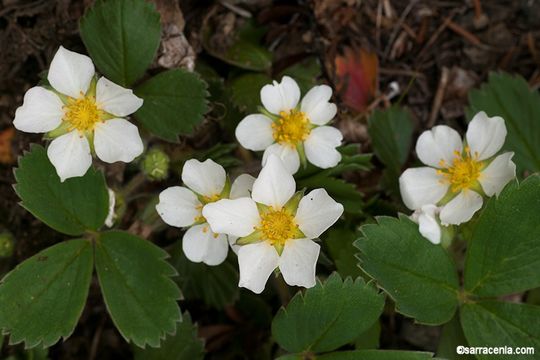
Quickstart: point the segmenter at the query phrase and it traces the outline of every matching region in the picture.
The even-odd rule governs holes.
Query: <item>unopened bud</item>
[[[0,258],[3,257],[9,257],[13,255],[14,249],[14,239],[11,233],[5,231],[0,233]]]
[[[154,180],[158,181],[167,178],[169,169],[170,160],[167,154],[160,149],[154,148],[147,152],[143,159],[142,164],[142,171],[150,180]]]

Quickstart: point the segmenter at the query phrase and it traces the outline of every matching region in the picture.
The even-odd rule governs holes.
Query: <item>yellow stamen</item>
[[[81,97],[77,98],[68,98],[68,104],[64,106],[65,112],[63,120],[71,124],[71,129],[76,129],[80,131],[84,131],[93,130],[96,123],[100,122],[105,112],[97,107],[95,96],[85,96],[81,92]]]
[[[293,216],[284,210],[271,210],[261,215],[261,221],[260,226],[255,228],[255,230],[261,231],[265,239],[266,239],[273,245],[283,246],[287,240],[293,239],[298,232],[298,226],[295,222]]]
[[[437,171],[443,177],[442,181],[448,183],[452,192],[457,193],[463,190],[472,188],[477,182],[481,174],[482,164],[478,159],[478,152],[471,156],[470,148],[466,147],[463,153],[456,151],[454,152],[455,156],[450,166],[448,166],[444,160],[440,160],[440,165],[444,167],[444,168]]]
[[[289,113],[284,111],[280,112],[280,118],[272,123],[273,135],[276,142],[285,145],[290,145],[294,147],[299,143],[305,140],[308,136],[311,130],[309,120],[304,112],[292,109]]]
[[[207,196],[203,196],[202,198],[205,204],[215,202],[221,199],[220,194],[213,194],[215,195]]]

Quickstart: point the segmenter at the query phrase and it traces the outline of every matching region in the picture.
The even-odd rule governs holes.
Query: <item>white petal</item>
[[[195,194],[190,190],[184,187],[177,186],[173,186],[162,191],[159,195],[159,202],[156,206],[156,210],[164,222],[171,226],[180,227],[184,227],[193,224],[201,213],[201,209],[202,205]]]
[[[419,136],[416,146],[416,152],[419,159],[426,165],[438,168],[446,167],[452,164],[456,151],[461,153],[462,149],[462,140],[458,132],[448,126],[440,125],[432,128],[431,130],[425,131]],[[445,162],[446,166],[442,166],[441,160]]]
[[[409,168],[399,177],[400,192],[404,203],[409,209],[414,210],[420,209],[423,205],[430,204],[437,204],[447,192],[449,184],[443,182],[441,176],[437,174],[437,170],[427,167],[421,167],[417,168]]]
[[[280,82],[274,81],[272,85],[269,84],[264,86],[261,90],[261,101],[264,107],[271,113],[278,114],[282,111],[288,111],[295,108],[299,101],[300,97],[300,90],[295,80],[285,75]]]
[[[516,176],[516,166],[512,160],[514,153],[512,152],[507,152],[498,156],[489,164],[487,168],[482,171],[480,176],[479,181],[486,195],[490,196],[497,195],[497,197],[507,183]]]
[[[300,160],[299,155],[296,148],[287,145],[283,145],[276,143],[271,145],[267,148],[263,154],[262,165],[265,166],[270,155],[274,155],[280,158],[288,172],[292,174],[296,173],[300,166]]]
[[[462,191],[453,199],[443,207],[440,213],[440,219],[442,224],[445,225],[453,224],[458,225],[471,219],[475,212],[479,210],[482,206],[483,202],[482,196],[473,191],[467,190],[466,191]]]
[[[205,205],[202,212],[204,217],[206,218],[213,232],[231,235],[241,237],[247,236],[253,232],[255,227],[259,225],[260,219],[257,207],[254,201],[249,198],[240,198],[234,200],[224,199]]]
[[[191,159],[185,162],[182,172],[182,180],[184,184],[197,193],[201,195],[210,197],[221,193],[225,185],[226,179],[226,173],[223,167],[212,160],[208,159],[203,162],[201,162],[195,159]]]
[[[53,59],[50,65],[47,78],[52,87],[60,93],[76,98],[80,97],[81,93],[86,94],[95,71],[94,66],[90,57],[68,50],[60,46]]]
[[[228,241],[231,248],[235,254],[238,254],[238,252],[241,246],[240,245],[236,245],[236,241],[238,240],[238,237],[229,235],[228,237]]]
[[[328,126],[323,126],[313,129],[308,137],[304,142],[305,152],[308,161],[316,166],[324,169],[336,166],[342,159],[340,152],[336,150],[336,147],[340,146],[343,138],[342,133],[336,128]]]
[[[241,246],[238,253],[239,270],[240,274],[239,287],[244,287],[258,294],[262,292],[270,275],[278,265],[279,256],[274,247],[264,241],[258,243]]]
[[[196,263],[202,262],[208,265],[213,266],[221,264],[226,259],[228,251],[228,244],[226,235],[220,234],[214,234],[210,229],[208,224],[204,223],[189,228],[183,236],[182,247],[184,253],[189,260]]]
[[[232,184],[230,194],[230,199],[235,199],[243,197],[250,197],[251,192],[255,178],[248,174],[241,174],[236,178]]]
[[[133,113],[139,109],[143,105],[143,100],[135,95],[131,89],[124,88],[103,77],[98,80],[96,87],[96,101],[99,107],[109,113],[119,117],[124,117]]]
[[[428,205],[422,206],[421,210],[417,210],[417,219],[416,221],[419,225],[419,232],[427,239],[434,244],[439,244],[441,241],[441,229],[439,224],[436,218],[436,214],[440,211],[438,207],[432,204]]]
[[[259,114],[253,114],[245,117],[236,127],[235,134],[238,141],[244,148],[255,151],[261,151],[265,149],[273,143],[274,143],[273,131],[271,126],[272,120],[266,116]]]
[[[49,158],[62,182],[67,178],[83,176],[91,165],[92,161],[89,144],[86,138],[78,133],[78,131],[72,131],[53,140],[49,146],[47,152]]]
[[[136,126],[124,119],[115,118],[101,123],[96,124],[94,131],[94,145],[97,156],[106,163],[113,163],[119,161],[128,163],[132,161],[143,152],[144,148],[138,129]]]
[[[115,212],[116,198],[115,193],[112,189],[108,188],[109,202],[109,207],[108,214],[104,222],[107,227],[111,228],[114,224],[114,223],[116,216]]]
[[[317,261],[320,250],[320,246],[311,240],[307,239],[298,239],[296,240],[290,240],[286,242],[282,253],[279,259],[279,267],[284,279],[286,283],[292,286],[299,286],[307,288],[313,287],[316,283],[315,274]]]
[[[311,123],[318,125],[324,125],[334,118],[337,112],[337,108],[335,104],[329,102],[332,95],[332,88],[326,85],[320,85],[312,88],[303,98],[301,104],[301,111],[307,115]]]
[[[290,199],[295,192],[296,188],[295,182],[293,177],[287,170],[280,159],[274,155],[270,155],[265,165],[262,169],[258,177],[253,184],[252,199],[257,202],[279,209]]]
[[[13,122],[14,127],[21,131],[31,133],[44,133],[55,129],[60,125],[64,115],[63,104],[59,97],[53,92],[41,87],[37,86],[30,89],[25,93],[23,105],[18,108],[15,113],[15,118]]]
[[[320,235],[336,222],[343,213],[344,209],[343,205],[332,199],[324,189],[315,189],[306,195],[300,200],[295,219],[301,231],[310,239],[316,238]]]
[[[467,142],[472,155],[477,155],[479,160],[485,160],[495,155],[502,147],[505,141],[507,131],[503,117],[496,116],[489,118],[484,111],[477,113],[469,124],[466,136]]]

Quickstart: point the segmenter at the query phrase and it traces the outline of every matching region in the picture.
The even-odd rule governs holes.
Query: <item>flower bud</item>
[[[142,161],[142,170],[145,175],[151,180],[159,181],[167,178],[168,174],[170,160],[167,154],[161,150],[156,148],[154,148],[147,152]]]
[[[14,249],[14,239],[11,233],[4,231],[5,232],[0,232],[0,258],[5,257],[9,257],[13,255]]]

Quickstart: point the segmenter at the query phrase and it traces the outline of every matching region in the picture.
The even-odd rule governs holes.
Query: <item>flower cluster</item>
[[[433,243],[438,244],[441,240],[441,230],[439,223],[445,226],[456,225],[469,221],[483,205],[483,198],[497,195],[511,179],[515,178],[516,167],[512,160],[513,152],[507,152],[497,155],[504,144],[507,132],[503,117],[488,117],[485,112],[478,112],[470,122],[464,142],[456,131],[446,125],[437,126],[421,134],[416,145],[417,156],[427,167],[407,169],[399,179],[401,195],[406,206],[414,211],[412,219],[419,223],[420,232]]]
[[[113,163],[118,161],[130,162],[142,153],[144,148],[137,127],[124,119],[142,106],[143,100],[134,95],[132,90],[126,89],[103,77],[97,78],[92,60],[87,56],[60,47],[51,62],[47,77],[49,85],[33,87],[25,93],[23,105],[16,110],[14,124],[18,130],[31,133],[47,133],[47,137],[53,139],[47,151],[50,160],[62,181],[68,178],[83,176],[91,165],[93,153],[104,162]]]

